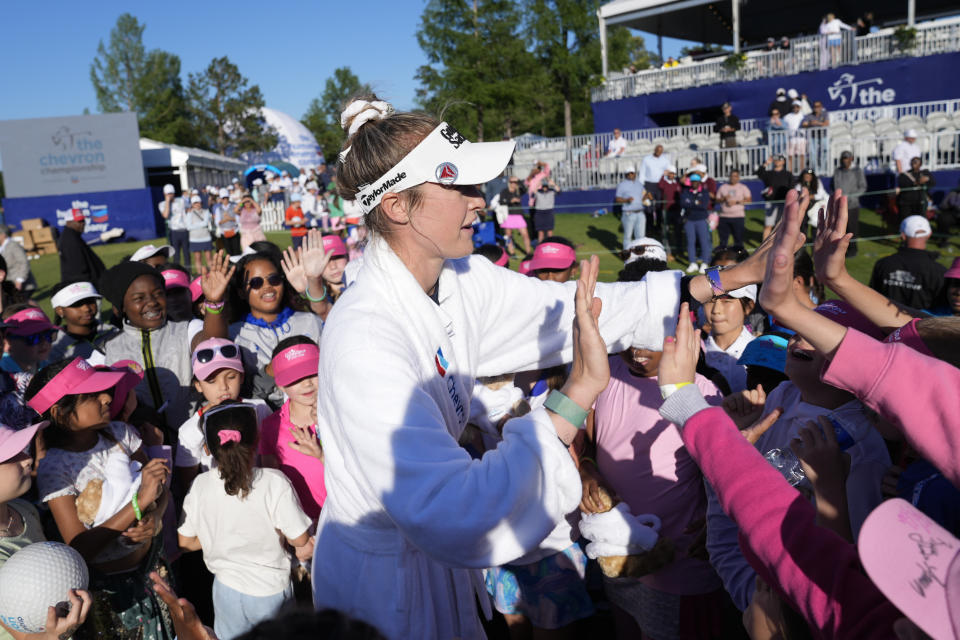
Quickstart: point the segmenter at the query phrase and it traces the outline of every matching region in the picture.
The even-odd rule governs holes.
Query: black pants
[[[853,233],[853,237],[847,251],[846,256],[851,257],[856,256],[858,251],[859,225],[859,207],[848,208],[848,213],[847,232]]]
[[[191,264],[189,245],[189,231],[185,230],[170,230],[170,241],[174,251],[172,258],[173,262],[184,266],[189,269]]]
[[[738,248],[743,248],[743,242],[745,226],[745,218],[740,217],[736,218],[729,218],[719,217],[718,231],[719,243],[718,248],[727,248],[729,237],[732,233],[734,242],[733,247]]]
[[[644,188],[651,196],[654,202],[650,211],[648,211],[648,222],[652,222],[652,228],[660,228],[664,224],[663,213],[662,193],[657,182],[644,182]]]
[[[951,229],[957,222],[960,217],[960,210],[948,208],[940,211],[936,218],[938,234],[942,236],[938,241],[938,245],[942,247],[947,245],[949,240],[948,236],[951,234]]]
[[[240,237],[239,231],[231,237],[223,236],[222,238],[223,246],[229,256],[239,256],[242,252]]]

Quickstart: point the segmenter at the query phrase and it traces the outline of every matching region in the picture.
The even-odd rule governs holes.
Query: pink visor
[[[110,371],[123,373],[124,377],[118,382],[114,391],[114,398],[111,404],[111,418],[116,419],[121,413],[125,405],[128,394],[132,390],[141,382],[144,376],[144,369],[138,362],[131,360],[121,360],[109,366],[97,366],[96,368],[101,371]]]
[[[58,401],[68,395],[103,392],[116,386],[126,377],[134,375],[128,372],[99,370],[82,358],[77,357],[41,389],[27,404],[41,415],[48,410]]]
[[[5,425],[0,424],[0,464],[1,464],[13,458],[25,450],[30,444],[38,430],[46,427],[50,422],[44,421],[37,424],[32,425],[19,430],[15,430]]]
[[[936,357],[929,349],[920,336],[917,329],[917,325],[921,319],[915,318],[906,324],[898,328],[890,334],[884,340],[885,343],[902,343],[918,352],[931,357]]]
[[[854,329],[877,340],[881,340],[885,337],[878,327],[871,322],[851,305],[843,300],[829,300],[817,306],[814,311],[827,318],[845,327]]]
[[[501,247],[501,256],[493,263],[496,265],[502,267],[506,267],[509,263],[509,256],[505,250]]]
[[[546,269],[566,269],[572,266],[576,260],[576,255],[574,249],[566,245],[547,241],[537,246],[534,252],[534,256],[530,264],[530,270],[535,271]]]
[[[347,256],[347,250],[344,242],[338,235],[326,235],[322,237],[323,249],[325,253],[331,253],[332,257]]]
[[[169,269],[161,272],[161,274],[165,283],[165,288],[168,290],[176,288],[190,288],[190,281],[187,274],[177,269]]]
[[[22,310],[9,317],[5,322],[8,329],[8,333],[19,336],[31,336],[46,331],[57,330],[58,328],[50,322],[46,315],[41,309],[31,307]]]
[[[199,298],[203,296],[201,281],[201,277],[199,276],[190,282],[189,287],[191,292],[191,296],[192,302],[196,302]]]
[[[960,258],[956,258],[953,262],[950,268],[944,273],[944,278],[951,279],[960,279]]]
[[[280,387],[288,386],[304,378],[318,375],[319,351],[317,346],[310,344],[299,344],[286,348],[273,358],[272,363],[275,383]]]
[[[897,498],[883,502],[869,514],[860,531],[857,547],[862,564],[869,577],[889,601],[932,638],[955,638],[960,636],[960,540],[905,500]]]

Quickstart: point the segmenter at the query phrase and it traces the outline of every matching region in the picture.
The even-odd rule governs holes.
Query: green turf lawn
[[[600,280],[613,281],[622,267],[622,260],[614,253],[620,249],[622,235],[618,221],[612,214],[593,219],[588,214],[566,214],[556,216],[556,233],[568,238],[576,244],[581,258],[595,252],[600,256],[601,266]],[[854,276],[864,282],[868,281],[875,261],[896,251],[898,239],[890,239],[860,241],[858,257],[848,260],[848,268]],[[59,281],[59,264],[57,255],[48,255],[29,262],[37,280],[39,289],[35,298],[47,312],[51,313],[49,302],[49,289]],[[114,265],[144,244],[161,244],[163,239],[130,243],[118,243],[94,247],[108,267]],[[873,211],[861,209],[861,236],[870,238],[885,235],[879,218]],[[762,212],[749,210],[746,227],[748,249],[759,245],[762,229]],[[947,267],[960,252],[960,237],[954,236],[948,248],[940,252],[940,262]],[[284,248],[290,245],[289,233],[281,231],[267,234],[269,240]],[[685,268],[686,264],[672,263],[670,267]],[[511,267],[516,268],[520,260],[512,260]]]

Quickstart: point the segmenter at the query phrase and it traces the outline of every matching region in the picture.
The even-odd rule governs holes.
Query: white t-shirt
[[[799,129],[804,118],[802,111],[800,112],[790,112],[782,117],[783,122],[787,125],[788,130],[792,133],[796,133]]]
[[[256,470],[251,490],[244,499],[228,495],[217,470],[202,473],[195,480],[183,503],[183,521],[178,530],[179,535],[199,538],[205,564],[218,580],[232,589],[251,596],[270,596],[284,591],[290,583],[291,561],[276,531],[293,540],[308,530],[312,523],[301,507],[290,481],[279,470],[263,468]]]
[[[620,155],[627,149],[627,140],[622,136],[620,137],[611,139],[608,145],[607,155],[611,156],[616,155]]]
[[[199,427],[201,413],[196,413],[179,427],[178,442],[174,465],[178,467],[193,467],[199,465],[202,472],[216,468],[216,463],[212,456],[204,450],[205,438]],[[258,425],[274,412],[263,399],[250,399],[243,402],[256,406]]]
[[[167,221],[168,225],[171,230],[186,230],[185,211],[183,200],[175,197],[170,203],[170,213]],[[158,208],[162,216],[168,205],[165,200],[158,203]]]
[[[922,153],[919,147],[914,143],[910,143],[903,139],[901,142],[897,144],[892,153],[893,160],[901,162],[901,171],[907,171],[910,167],[910,162],[913,157],[918,157],[922,158]]]

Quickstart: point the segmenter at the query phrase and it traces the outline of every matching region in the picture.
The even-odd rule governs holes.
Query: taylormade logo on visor
[[[403,171],[399,172],[393,177],[387,179],[378,187],[371,192],[362,196],[361,200],[361,204],[366,207],[377,198],[384,193],[390,188],[407,178],[407,173]]]

